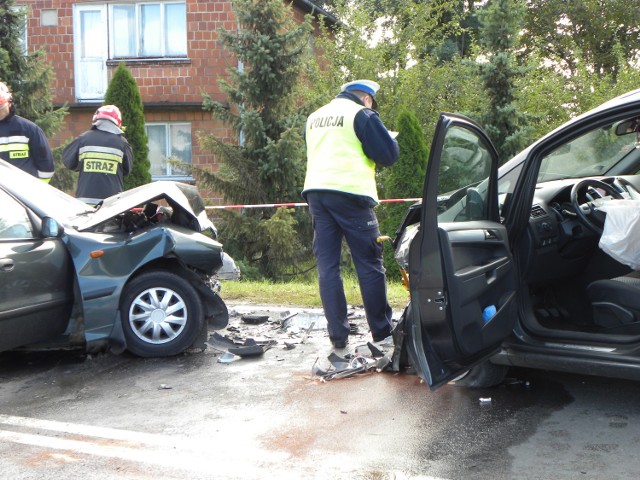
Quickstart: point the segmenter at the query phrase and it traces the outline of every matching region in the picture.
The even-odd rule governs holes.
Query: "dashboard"
[[[593,257],[602,253],[598,248],[600,233],[580,216],[579,208],[590,217],[604,223],[604,214],[600,212],[591,212],[588,204],[598,204],[613,197],[607,192],[600,188],[588,186],[578,189],[575,201],[572,201],[571,193],[574,186],[583,183],[583,179],[563,179],[538,184],[535,191],[529,220],[528,241],[521,246],[524,251],[527,265],[527,280],[532,283],[579,273],[585,269]],[[603,177],[598,179],[617,191],[622,198],[640,198],[640,178],[635,176]]]

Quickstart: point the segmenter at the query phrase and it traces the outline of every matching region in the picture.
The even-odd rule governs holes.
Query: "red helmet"
[[[8,103],[12,101],[12,95],[8,87],[5,83],[1,82],[0,83],[0,108],[2,108]]]
[[[120,111],[118,107],[114,105],[105,105],[98,108],[94,115],[92,119],[92,123],[95,124],[98,119],[103,119],[110,120],[120,128],[122,124],[122,119]]]

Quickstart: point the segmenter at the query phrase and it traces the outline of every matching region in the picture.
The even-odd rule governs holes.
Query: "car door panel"
[[[73,280],[71,266],[65,246],[58,239],[4,240],[0,242],[0,259],[5,265],[11,264],[13,268],[0,270],[0,351],[51,338],[64,332],[68,323],[73,301]]]
[[[66,329],[73,304],[73,267],[66,247],[59,238],[40,238],[39,228],[40,222],[36,215],[10,195],[0,189],[0,200],[3,207],[0,213],[0,351],[6,350],[52,338],[63,333]]]
[[[478,126],[465,117],[443,114],[437,126],[428,164],[422,204],[420,229],[409,247],[409,278],[411,301],[406,316],[409,356],[423,378],[434,388],[445,383],[496,351],[512,330],[516,320],[517,308],[516,304],[517,276],[513,262],[506,228],[499,221],[497,199],[497,156],[490,142]],[[486,318],[482,315],[488,307],[496,312]],[[442,188],[455,192],[443,196]]]
[[[511,325],[500,318],[512,312],[513,298],[515,294],[512,264],[504,227],[496,224],[490,229],[482,229],[460,230],[459,224],[445,224],[439,228],[440,243],[445,272],[451,272],[447,277],[451,316],[457,319],[452,325],[459,350],[456,354],[456,359],[462,360],[465,356],[477,354],[486,349],[486,345],[495,343],[505,337],[511,331]],[[496,307],[496,313],[486,320],[483,317],[483,311],[490,306]]]

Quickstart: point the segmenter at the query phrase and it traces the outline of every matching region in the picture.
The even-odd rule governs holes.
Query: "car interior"
[[[526,236],[517,243],[515,254],[522,277],[528,286],[528,293],[523,300],[524,326],[535,335],[549,338],[604,343],[628,343],[640,341],[640,273],[635,262],[617,258],[606,252],[599,245],[605,225],[606,214],[598,208],[621,200],[631,207],[622,219],[625,230],[614,232],[625,245],[625,252],[640,253],[640,119],[632,118],[594,129],[568,142],[542,158]],[[638,201],[637,207],[629,202]]]

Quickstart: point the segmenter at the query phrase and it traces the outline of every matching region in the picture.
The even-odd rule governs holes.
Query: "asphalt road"
[[[219,333],[277,343],[260,356],[221,363],[225,356],[214,348],[165,359],[143,359],[125,354],[118,356],[107,353],[89,357],[71,353],[7,353],[0,355],[0,469],[3,478],[20,479],[303,479],[637,479],[640,468],[637,452],[640,440],[639,383],[523,370],[514,370],[506,383],[494,389],[472,390],[450,384],[433,393],[414,374],[373,371],[323,382],[311,373],[313,365],[329,366],[327,357],[332,351],[319,314],[303,311],[283,322],[287,313],[239,306],[228,330]],[[365,323],[356,316],[353,321],[362,334],[352,336],[348,353],[368,340]],[[249,326],[239,314],[269,315],[269,322]]]

